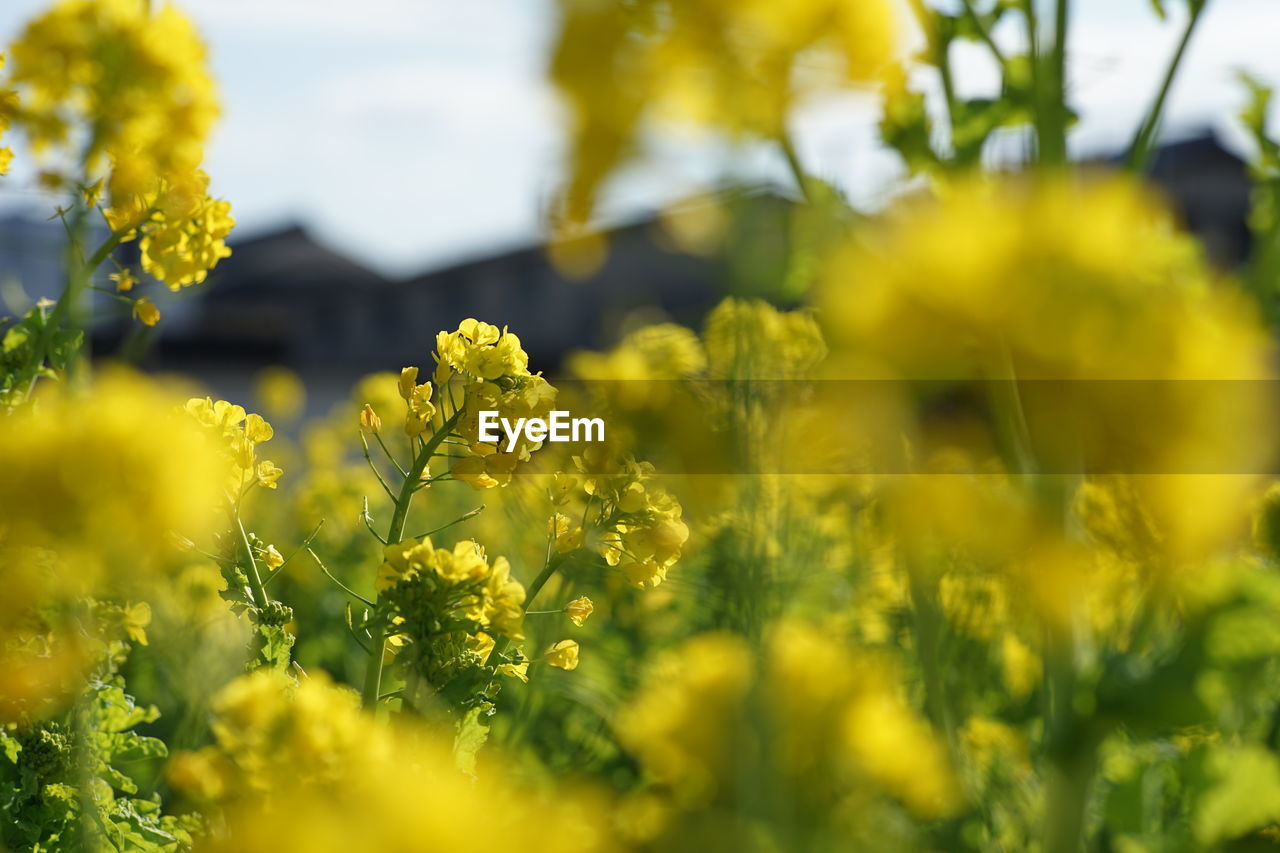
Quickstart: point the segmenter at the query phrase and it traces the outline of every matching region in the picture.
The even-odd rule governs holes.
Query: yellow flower
[[[551,666],[569,671],[575,670],[579,663],[579,645],[575,640],[565,639],[554,644],[545,652],[545,661]]]
[[[583,626],[588,617],[593,613],[593,604],[590,598],[583,596],[572,601],[565,607],[565,611],[572,623],[579,627]]]
[[[897,36],[896,4],[887,0],[679,0],[647,0],[634,6],[559,0],[560,33],[549,71],[569,110],[572,173],[564,215],[573,224],[585,222],[591,214],[597,188],[639,148],[635,141],[653,125],[676,123],[711,128],[732,136],[779,137],[792,110],[819,92],[877,80],[895,60]]]
[[[170,781],[185,793],[205,796],[219,806],[219,827],[198,842],[207,853],[267,853],[284,849],[315,851],[359,850],[380,853],[405,849],[440,850],[491,849],[553,853],[603,853],[614,848],[606,827],[607,805],[576,789],[545,783],[535,790],[518,783],[510,756],[489,756],[491,746],[483,751],[474,775],[460,771],[451,740],[380,723],[359,709],[357,695],[317,672],[295,684],[285,676],[263,670],[231,681],[214,699],[214,743],[198,752],[175,755]]]
[[[0,597],[0,636],[20,642],[34,613],[60,613],[66,603],[92,597],[124,599],[154,595],[158,578],[177,567],[182,559],[165,534],[171,530],[200,541],[212,532],[221,498],[221,462],[196,424],[174,412],[174,397],[164,386],[130,373],[103,371],[88,392],[76,393],[51,382],[35,402],[0,418],[0,525],[0,570],[6,591]],[[18,646],[0,641],[0,715],[7,715],[15,704],[38,699],[60,690],[61,676],[70,674],[90,649],[78,641],[64,644],[54,637],[47,648]]]
[[[366,403],[360,413],[360,426],[366,432],[375,434],[381,432],[382,421],[370,404]]]
[[[143,269],[173,289],[203,280],[208,270],[229,252],[223,241],[233,224],[227,203],[207,196],[208,177],[199,170],[207,137],[220,110],[205,61],[205,50],[190,22],[170,3],[151,14],[147,4],[123,0],[63,0],[29,23],[12,47],[12,81],[22,94],[22,109],[15,112],[37,149],[82,157],[90,174],[101,176],[86,190],[86,204],[95,205],[105,183],[111,205],[105,212],[113,229],[127,230],[126,239],[142,238],[140,252]],[[87,152],[76,149],[86,138],[89,143]]]
[[[264,487],[272,489],[277,488],[277,482],[284,472],[269,460],[264,460],[257,466],[257,480],[258,484]]]
[[[92,184],[84,188],[82,192],[82,196],[87,207],[92,208],[96,207],[100,201],[102,197],[104,189],[104,182],[102,178]]]
[[[148,645],[148,640],[145,629],[151,623],[152,615],[150,605],[146,602],[140,602],[125,608],[123,616],[123,627],[130,640],[140,645]]]
[[[499,666],[499,672],[509,677],[517,678],[523,682],[528,683],[528,672],[529,661],[525,660],[517,664],[513,663],[506,663]]]
[[[155,304],[145,297],[134,301],[132,311],[133,317],[142,323],[147,326],[155,326],[161,318],[161,313]]]
[[[269,545],[266,549],[263,555],[263,559],[267,567],[273,571],[279,568],[284,562],[284,558],[274,545]]]
[[[244,426],[245,437],[252,443],[257,444],[270,440],[274,436],[273,427],[259,415],[251,413],[246,415]]]
[[[137,285],[138,281],[130,269],[126,268],[117,272],[109,274],[108,278],[116,283],[118,292],[127,292],[133,289]]]
[[[400,396],[407,402],[411,400],[414,391],[417,386],[417,378],[419,370],[416,366],[402,368],[398,381],[398,385]]]
[[[300,377],[293,371],[283,367],[274,366],[263,369],[255,376],[253,388],[254,397],[261,404],[263,411],[274,419],[285,421],[292,421],[302,414],[306,403],[306,389]]]

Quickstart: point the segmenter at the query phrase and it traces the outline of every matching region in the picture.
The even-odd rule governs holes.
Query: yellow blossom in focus
[[[284,558],[274,545],[269,545],[264,552],[264,561],[268,568],[272,570],[278,569],[284,562]]]
[[[367,432],[375,434],[381,432],[382,423],[381,419],[370,405],[366,403],[360,414],[360,427]]]
[[[517,664],[508,663],[501,664],[498,668],[501,673],[507,676],[516,678],[523,682],[528,683],[528,669],[529,663],[527,660]]]
[[[228,469],[226,481],[230,496],[236,496],[252,484],[274,489],[283,471],[271,461],[257,459],[256,446],[273,438],[274,430],[260,415],[249,413],[241,406],[225,401],[206,398],[190,398],[182,408],[187,414],[205,429],[211,443],[225,457]]]
[[[565,612],[572,623],[579,627],[583,626],[588,617],[593,613],[593,604],[590,598],[582,596],[570,602],[565,608]]]
[[[257,471],[257,481],[258,485],[268,488],[273,489],[277,488],[278,479],[282,476],[283,471],[270,460],[264,460],[258,464]]]
[[[548,665],[568,671],[576,670],[579,663],[579,644],[575,641],[568,638],[555,643],[545,652],[545,660]]]

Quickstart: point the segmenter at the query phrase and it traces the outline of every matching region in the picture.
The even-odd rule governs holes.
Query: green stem
[[[256,606],[260,608],[265,606],[269,601],[261,575],[247,533],[238,513],[234,514],[234,522],[240,538],[240,542],[249,566],[250,572],[248,578],[255,601]]]
[[[1068,30],[1070,0],[1056,0],[1054,39],[1048,59],[1047,75],[1042,75],[1041,83],[1049,83],[1048,89],[1042,85],[1040,89],[1041,99],[1039,106],[1044,118],[1042,135],[1040,139],[1040,160],[1042,164],[1053,167],[1064,167],[1067,161],[1066,136],[1068,111],[1066,105],[1066,42]]]
[[[543,567],[528,588],[523,608],[525,614],[529,615],[531,606],[534,600],[548,581],[568,558],[568,554],[548,554]],[[498,661],[509,644],[508,640],[504,635],[496,639],[495,645],[488,658],[495,677],[497,672]],[[550,612],[562,612],[560,611],[546,611]]]
[[[1003,53],[995,42],[988,29],[972,5],[972,0],[962,0],[965,13],[981,39],[991,52],[996,61],[1003,67],[1006,63],[1006,59]]]
[[[788,132],[784,130],[778,137],[778,142],[803,198],[806,203],[812,203],[813,199],[809,187],[809,178],[803,167],[793,143]]]
[[[92,278],[93,273],[110,255],[132,228],[115,231],[94,253],[88,260],[77,266],[72,261],[72,269],[68,276],[67,284],[57,301],[52,312],[47,318],[34,347],[28,366],[30,378],[27,394],[29,396],[34,387],[47,355],[54,334],[64,322]],[[81,231],[84,215],[82,211],[77,215],[72,226],[73,234]],[[71,252],[77,252],[79,247],[71,246]]]
[[[565,561],[567,554],[557,554],[548,559],[542,570],[535,578],[528,588],[524,606],[526,614],[534,600],[548,581]]]
[[[406,474],[397,497],[393,514],[385,541],[390,545],[399,544],[403,539],[407,515],[419,482],[435,450],[450,434],[464,411],[458,407],[451,416],[445,420],[429,441],[423,443]],[[367,709],[375,709],[380,693],[386,632],[384,627],[378,626],[371,631],[372,640],[362,693],[362,705]],[[374,608],[375,614],[379,598],[375,596]]]
[[[1075,709],[1076,675],[1072,651],[1072,642],[1069,636],[1048,639],[1046,651],[1048,702],[1050,712],[1047,727],[1046,757],[1048,762],[1043,849],[1046,853],[1079,853],[1085,833],[1085,821],[1091,785],[1096,772],[1099,747],[1108,730],[1104,721],[1091,715],[1082,717]]]
[[[1145,170],[1150,158],[1165,105],[1183,58],[1204,10],[1207,6],[1207,1],[1199,3],[1192,3],[1189,17],[1178,45],[1167,69],[1156,98],[1148,114],[1136,133],[1130,147],[1126,162],[1127,169],[1134,173],[1139,173]]]
[[[947,700],[944,669],[938,653],[943,647],[943,633],[945,621],[936,597],[936,587],[930,587],[923,576],[925,568],[913,564],[908,567],[909,586],[916,639],[916,649],[924,679],[926,712],[933,726],[944,734],[949,748],[955,750],[954,724]]]

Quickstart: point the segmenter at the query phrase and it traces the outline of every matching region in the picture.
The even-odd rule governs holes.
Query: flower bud
[[[370,404],[366,403],[361,412],[359,417],[361,429],[368,433],[375,434],[380,432],[382,425],[381,419]]]

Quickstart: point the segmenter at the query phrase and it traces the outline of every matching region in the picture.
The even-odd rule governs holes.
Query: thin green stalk
[[[312,549],[308,547],[307,552],[312,558],[325,576],[338,587],[352,597],[369,607],[375,607],[374,603],[348,587],[332,574]]]
[[[373,473],[386,494],[392,499],[395,500],[397,496],[388,485],[377,467],[371,457],[368,444],[363,431],[360,431],[360,438],[364,457],[368,466]],[[400,471],[401,475],[407,477],[407,472]],[[398,464],[396,469],[399,471]]]
[[[550,554],[551,541],[549,540],[548,554],[544,561],[544,566],[528,588],[523,608],[525,615],[531,614],[530,608],[534,600],[548,581],[568,558],[568,554]],[[495,678],[497,671],[497,662],[505,651],[509,641],[505,636],[501,636],[496,639],[495,645],[488,658],[493,663],[492,667]],[[540,611],[531,611],[535,613]]]
[[[1044,113],[1042,108],[1043,98],[1041,92],[1043,84],[1043,70],[1041,66],[1039,38],[1039,24],[1035,4],[1036,0],[1021,0],[1020,5],[1024,18],[1030,73],[1031,77],[1030,82],[1033,106],[1033,120],[1035,132],[1035,150],[1029,152],[1028,160],[1038,160],[1040,156],[1040,140],[1045,136]]]
[[[418,539],[422,539],[436,534],[451,527],[475,517],[486,508],[483,504],[451,521],[410,538]]]
[[[430,459],[439,445],[452,431],[463,411],[458,407],[451,416],[444,421],[429,441],[423,443],[406,474],[398,494],[385,542],[389,544],[397,544],[403,540],[407,515],[418,485]],[[362,705],[367,709],[375,709],[380,692],[386,631],[380,626],[373,629],[370,651],[362,693]],[[376,612],[378,600],[375,596],[374,607]]]
[[[401,476],[405,476],[407,472],[403,470],[395,456],[387,446],[382,438],[380,430],[374,432],[374,436],[390,462],[392,463],[396,470]]]
[[[1049,713],[1047,721],[1046,757],[1048,764],[1043,849],[1046,853],[1079,853],[1085,835],[1085,820],[1090,790],[1097,767],[1099,747],[1108,730],[1106,722],[1090,715],[1080,715],[1075,708],[1076,675],[1071,636],[1049,637],[1046,650],[1046,667]]]
[[[248,578],[255,601],[257,607],[264,607],[269,601],[251,544],[244,526],[237,512],[234,516],[234,522],[240,538],[240,542],[250,569]]]
[[[955,749],[955,726],[948,702],[944,675],[945,669],[939,656],[939,652],[943,646],[942,640],[945,620],[937,601],[935,590],[926,585],[922,566],[910,565],[909,570],[909,584],[916,643],[916,650],[924,679],[926,712],[932,725],[943,733],[950,749]]]
[[[123,229],[115,232],[82,264],[73,268],[68,277],[67,284],[57,301],[53,310],[47,318],[33,349],[28,368],[30,379],[27,395],[33,390],[51,343],[53,335],[61,326],[71,312],[74,305],[91,280],[93,273],[122,241],[130,229]],[[81,230],[84,213],[77,216],[72,228],[77,231]]]
[[[972,0],[962,0],[965,13],[981,39],[991,52],[994,58],[1003,66],[1007,59],[994,40],[989,31],[972,5]]]
[[[1185,53],[1203,13],[1208,4],[1208,0],[1198,3],[1192,3],[1190,14],[1180,40],[1167,69],[1156,97],[1148,114],[1136,133],[1130,146],[1126,162],[1127,169],[1135,173],[1141,173],[1148,164],[1154,145],[1165,105]]]
[[[526,613],[544,586],[565,561],[567,554],[556,554],[547,560],[542,570],[529,586],[526,597],[524,607]]]
[[[1070,0],[1056,0],[1054,32],[1054,39],[1048,59],[1047,75],[1042,76],[1041,83],[1049,83],[1048,87],[1041,86],[1039,109],[1044,115],[1043,134],[1040,139],[1040,163],[1052,167],[1063,167],[1067,161],[1066,137],[1068,114],[1066,103],[1066,45],[1070,14]]]
[[[784,130],[779,136],[778,141],[785,158],[800,191],[806,203],[812,203],[813,199],[809,187],[809,178],[803,167],[789,134]]]

